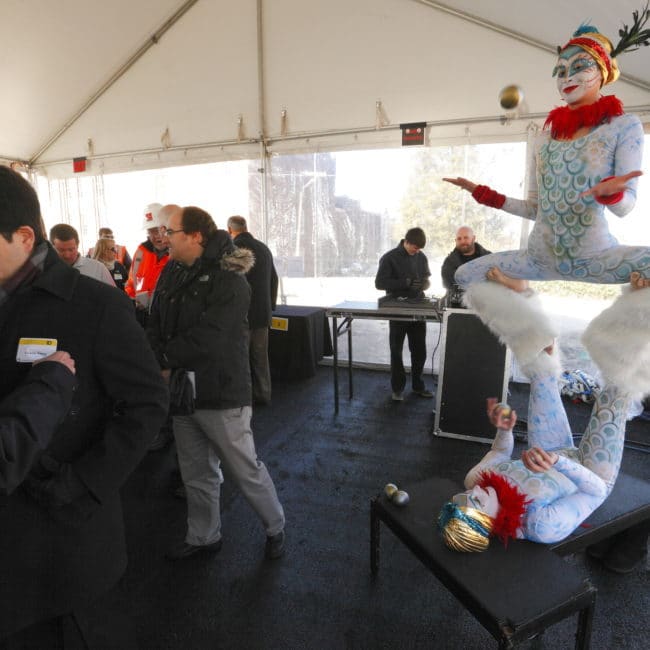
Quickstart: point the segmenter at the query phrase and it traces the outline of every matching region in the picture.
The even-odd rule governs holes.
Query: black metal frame
[[[352,323],[354,319],[379,320],[440,322],[440,312],[433,304],[431,309],[419,308],[410,306],[404,307],[378,307],[373,303],[345,302],[326,309],[326,315],[332,318],[333,348],[333,374],[335,415],[339,412],[338,346],[338,338],[347,332],[348,338],[348,371],[349,399],[353,399],[353,370]],[[339,323],[339,318],[344,319]]]

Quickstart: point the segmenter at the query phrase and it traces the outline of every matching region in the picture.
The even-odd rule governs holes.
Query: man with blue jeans
[[[253,257],[249,250],[235,248],[227,232],[218,230],[209,214],[197,207],[173,209],[169,218],[165,238],[168,243],[171,261],[162,272],[156,288],[147,333],[165,376],[189,371],[195,394],[193,413],[174,415],[174,431],[182,479],[186,489],[188,509],[188,527],[185,539],[166,553],[169,560],[180,560],[201,552],[218,552],[221,547],[220,485],[223,480],[220,466],[222,462],[262,522],[266,533],[266,558],[274,559],[284,554],[284,513],[271,478],[265,466],[257,457],[250,422],[252,412],[247,319],[251,292],[244,274],[252,267]]]
[[[426,256],[422,251],[426,244],[426,235],[421,228],[416,227],[408,230],[404,238],[399,243],[397,247],[384,254],[380,260],[375,282],[376,289],[385,290],[388,296],[405,301],[416,301],[424,299],[424,290],[428,288],[430,273]],[[389,321],[389,341],[391,356],[391,384],[393,401],[402,401],[406,378],[402,357],[404,341],[407,337],[411,358],[411,379],[413,392],[421,397],[430,398],[434,395],[427,389],[422,378],[422,374],[426,359],[426,323],[422,321]]]

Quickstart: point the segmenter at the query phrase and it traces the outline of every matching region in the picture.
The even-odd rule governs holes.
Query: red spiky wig
[[[483,471],[479,478],[478,484],[481,488],[494,487],[499,503],[499,509],[495,518],[491,534],[498,536],[507,547],[509,537],[515,539],[517,532],[522,527],[522,519],[530,500],[526,500],[525,495],[503,475],[492,471]]]

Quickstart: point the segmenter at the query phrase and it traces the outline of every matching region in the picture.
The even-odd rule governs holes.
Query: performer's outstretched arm
[[[517,419],[516,412],[506,405],[497,402],[497,398],[487,398],[487,413],[491,423],[497,428],[496,434],[490,449],[481,460],[467,474],[464,481],[465,489],[470,489],[476,485],[479,479],[479,475],[485,470],[501,462],[510,460],[514,446],[513,429]]]
[[[535,160],[533,159],[529,169],[528,195],[525,200],[505,196],[485,185],[480,185],[462,177],[444,177],[443,180],[471,193],[473,198],[481,204],[500,209],[515,215],[534,221],[537,215],[538,197]]]

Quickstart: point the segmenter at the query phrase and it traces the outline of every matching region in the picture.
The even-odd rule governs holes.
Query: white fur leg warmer
[[[616,301],[593,320],[584,332],[582,340],[593,361],[597,364],[607,384],[612,384],[625,393],[637,398],[650,393],[650,288],[633,291],[627,290]]]
[[[553,343],[557,333],[551,322],[542,310],[538,296],[531,292],[519,293],[507,288],[500,284],[486,281],[471,285],[464,294],[464,302],[470,309],[474,310],[491,331],[496,334],[503,343],[511,348],[522,368],[535,363],[542,350]]]
[[[555,344],[550,354],[545,349],[538,353],[536,357],[526,364],[521,364],[521,371],[530,379],[544,377],[553,376],[559,379],[562,371],[559,350],[559,346]]]

